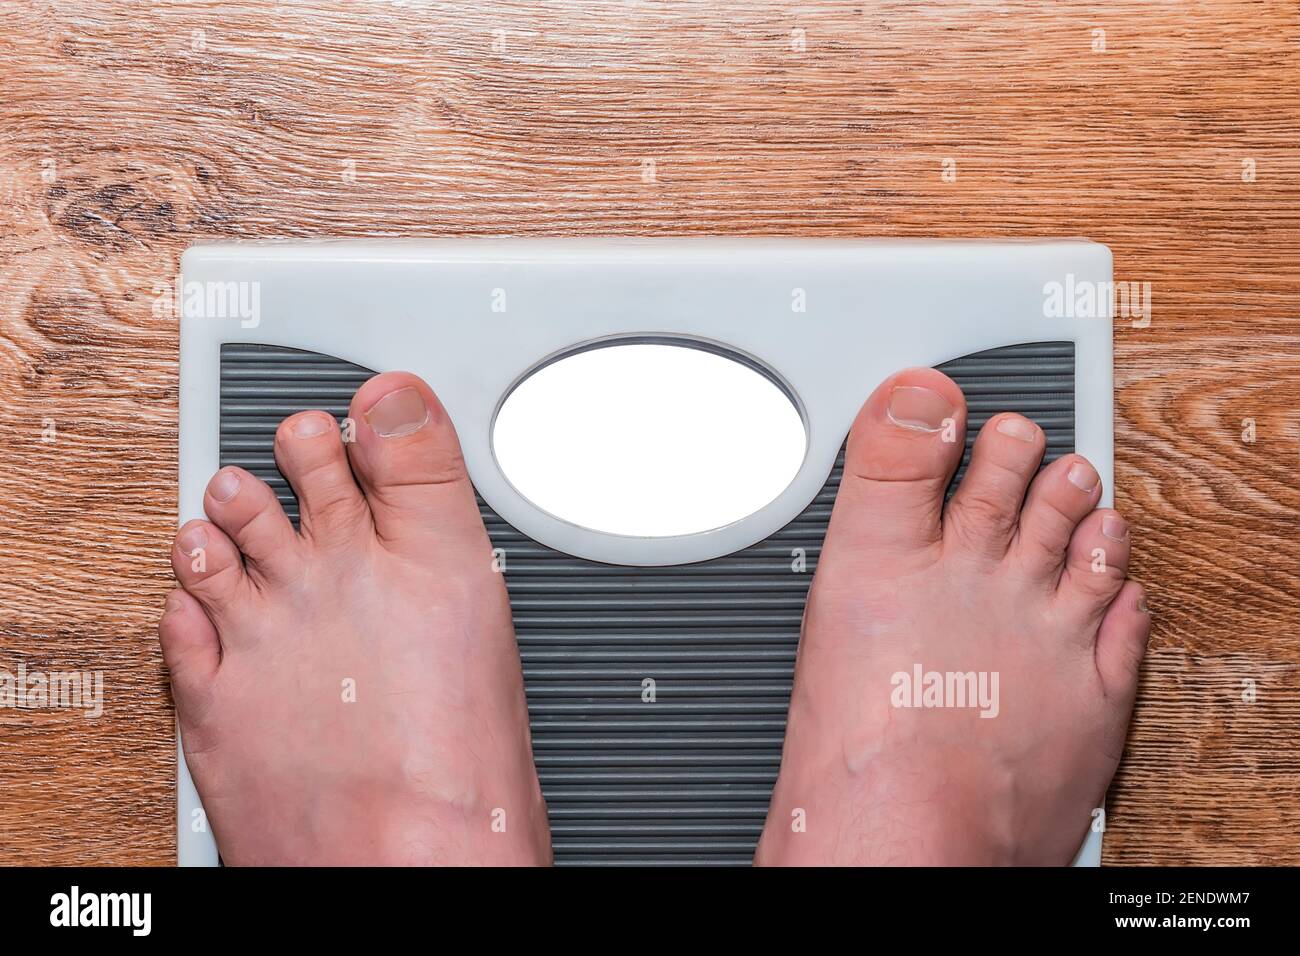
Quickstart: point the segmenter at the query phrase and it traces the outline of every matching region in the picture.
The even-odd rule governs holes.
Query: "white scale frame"
[[[515,528],[546,546],[597,562],[650,566],[688,564],[730,554],[768,537],[798,515],[824,485],[856,412],[875,385],[901,367],[938,365],[954,358],[1004,346],[1045,341],[1075,343],[1075,448],[1096,466],[1103,481],[1102,506],[1113,501],[1112,318],[1107,294],[1088,315],[1049,316],[1046,287],[1110,289],[1113,257],[1106,246],[1082,240],[502,239],[472,239],[225,243],[192,247],[183,255],[181,285],[179,520],[203,517],[203,488],[218,466],[220,348],[225,343],[265,344],[317,352],[380,371],[402,367],[431,383],[458,431],[470,477],[486,502]],[[709,343],[757,365],[785,388],[802,415],[808,438],[803,466],[783,492],[757,512],[723,527],[678,537],[628,537],[581,528],[540,510],[515,490],[498,467],[491,446],[492,424],[501,403],[519,381],[549,359],[594,343],[647,338]],[[215,865],[219,858],[178,743],[178,855],[181,865]],[[256,289],[257,316],[216,308],[230,290],[250,303]],[[1098,865],[1101,833],[1091,830],[1075,864]]]

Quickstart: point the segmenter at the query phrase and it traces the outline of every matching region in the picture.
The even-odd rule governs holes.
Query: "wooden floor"
[[[1152,283],[1150,327],[1116,322],[1117,503],[1137,525],[1135,574],[1148,585],[1156,626],[1127,756],[1111,793],[1106,863],[1300,863],[1300,124],[1300,22],[1294,2],[848,2],[801,6],[772,2],[318,2],[310,3],[9,0],[0,6],[0,471],[0,668],[104,670],[106,711],[95,721],[70,711],[0,711],[0,863],[167,863],[175,857],[172,710],[153,630],[170,577],[166,556],[176,509],[177,326],[159,299],[186,245],[211,238],[474,235],[1085,236],[1111,246],[1118,279]]]

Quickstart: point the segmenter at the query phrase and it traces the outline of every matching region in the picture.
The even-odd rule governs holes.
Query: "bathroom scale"
[[[203,518],[204,485],[219,467],[237,464],[268,481],[296,522],[296,500],[273,462],[272,443],[277,423],[296,411],[321,408],[342,421],[355,388],[376,372],[404,368],[430,382],[456,428],[492,545],[510,556],[504,573],[523,665],[534,749],[558,865],[749,865],[763,825],[779,764],[802,612],[840,477],[844,440],[858,409],[879,382],[904,366],[935,365],[961,385],[970,406],[963,471],[978,429],[994,412],[1019,411],[1045,429],[1048,461],[1074,450],[1088,457],[1104,480],[1103,506],[1112,501],[1112,257],[1106,246],[1082,240],[456,239],[421,241],[248,242],[195,246],[185,252],[177,292],[181,304],[179,519]],[[782,493],[744,518],[698,533],[650,537],[606,533],[561,520],[530,502],[506,479],[492,451],[492,425],[505,397],[532,372],[572,353],[625,341],[700,347],[733,358],[777,382],[799,411],[807,433],[803,463]],[[181,752],[178,761],[178,854],[181,865],[218,865],[217,850]],[[1075,863],[1098,864],[1103,826],[1093,825]],[[645,676],[656,678],[655,702],[642,701]],[[794,574],[791,557],[802,549],[807,567]]]

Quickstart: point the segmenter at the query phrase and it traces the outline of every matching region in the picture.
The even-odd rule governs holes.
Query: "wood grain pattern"
[[[558,235],[1086,236],[1112,246],[1118,278],[1153,284],[1153,322],[1145,330],[1116,322],[1117,503],[1137,524],[1135,571],[1150,590],[1156,627],[1127,758],[1111,792],[1107,863],[1300,863],[1300,496],[1295,478],[1300,441],[1300,20],[1291,1],[935,3],[914,0],[798,6],[765,2],[167,2],[12,0],[0,6],[0,418],[7,456],[0,470],[0,665],[105,670],[107,710],[98,721],[67,711],[0,711],[0,863],[165,863],[174,859],[172,714],[153,629],[170,576],[166,555],[176,507],[176,322],[153,306],[190,242],[220,238],[485,234]],[[956,160],[956,182],[940,177],[944,158]],[[1255,442],[1242,441],[1243,419],[1255,420]]]

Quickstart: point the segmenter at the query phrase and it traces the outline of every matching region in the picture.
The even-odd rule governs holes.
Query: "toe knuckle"
[[[317,494],[312,496],[307,508],[313,518],[325,518],[334,519],[359,517],[364,513],[364,509],[355,489],[338,486],[330,486],[319,490]]]
[[[974,537],[987,537],[991,531],[1000,532],[1008,531],[1015,524],[1015,515],[1012,509],[1008,508],[1005,502],[993,495],[973,490],[961,498],[959,507],[952,510],[960,531]]]
[[[194,573],[193,579],[186,585],[187,589],[206,594],[214,594],[223,592],[235,586],[243,570],[240,565],[233,563],[219,565],[215,567],[209,566],[206,570]]]
[[[1125,572],[1122,566],[1114,562],[1104,553],[1104,549],[1097,548],[1089,555],[1085,555],[1078,569],[1078,578],[1084,586],[1096,591],[1109,592],[1117,590],[1124,584]]]

